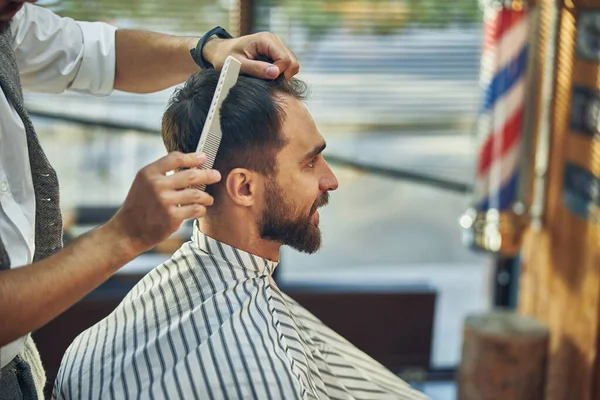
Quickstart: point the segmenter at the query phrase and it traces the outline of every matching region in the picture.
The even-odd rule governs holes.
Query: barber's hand
[[[213,205],[213,198],[205,192],[191,187],[197,185],[208,185],[220,181],[220,174],[215,170],[203,170],[196,168],[202,165],[206,160],[206,156],[195,153],[187,154],[173,152],[140,170],[135,179],[123,205],[111,220],[106,224],[119,239],[125,241],[129,249],[137,255],[148,250],[168,237],[178,229],[184,220],[203,217],[206,213],[206,207]],[[166,176],[165,174],[180,168],[191,168]]]
[[[213,65],[215,69],[220,70],[229,55],[233,56],[242,63],[241,72],[247,74],[264,79],[276,79],[282,72],[287,80],[299,72],[299,64],[292,52],[290,51],[276,35],[266,32],[262,32],[233,39],[222,39],[214,37],[207,41],[203,50],[203,55],[205,59]],[[275,64],[254,60],[259,56],[263,56],[273,60]]]

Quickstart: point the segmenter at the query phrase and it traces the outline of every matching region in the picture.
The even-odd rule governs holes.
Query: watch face
[[[600,60],[600,11],[592,10],[581,10],[578,15],[577,28],[577,32],[576,53],[581,58],[593,60]]]

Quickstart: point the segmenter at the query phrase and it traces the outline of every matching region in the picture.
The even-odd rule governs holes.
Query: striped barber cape
[[[281,292],[272,278],[276,263],[242,251],[215,240],[201,233],[196,223],[192,240],[183,245],[170,259],[147,274],[131,291],[110,315],[78,336],[65,353],[55,384],[53,398],[62,399],[337,399],[427,399],[424,395],[416,391],[377,362],[330,329],[291,298]]]

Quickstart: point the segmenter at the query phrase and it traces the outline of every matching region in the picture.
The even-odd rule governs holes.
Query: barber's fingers
[[[176,219],[181,221],[194,218],[203,218],[206,214],[206,210],[207,212],[206,206],[201,205],[197,204],[188,204],[190,205],[175,206],[171,209],[170,214]]]
[[[146,172],[152,175],[163,175],[170,171],[176,170],[180,168],[192,168],[201,166],[207,159],[206,155],[201,153],[190,153],[172,152],[144,168]]]
[[[209,206],[213,205],[214,201],[213,197],[205,192],[195,188],[189,188],[182,190],[169,192],[167,196],[169,203],[181,206],[190,205],[196,204],[205,206]]]
[[[137,175],[122,206],[112,219],[108,222],[116,235],[130,239],[132,249],[138,254],[149,249],[169,236],[178,229],[184,220],[192,218],[200,218],[206,216],[206,208],[213,204],[212,196],[192,187],[199,185],[209,185],[217,182],[220,178],[219,174],[211,170],[201,170],[196,167],[206,161],[206,156],[198,157],[194,154],[172,153],[141,169]],[[190,168],[168,175],[166,173],[180,168]]]
[[[275,79],[280,75],[280,71],[279,67],[273,64],[267,62],[254,60],[246,60],[242,65],[241,72],[249,75],[258,77],[262,79]]]
[[[250,75],[265,79],[276,79],[282,72],[288,78],[296,74],[299,70],[299,66],[298,62],[293,54],[283,43],[278,37],[268,32],[263,32],[247,36],[243,52],[247,59],[243,61],[241,69],[242,73],[250,74]],[[264,56],[274,61],[273,64],[267,62],[255,60],[258,56]]]
[[[200,185],[209,185],[218,182],[221,178],[220,173],[216,170],[192,168],[192,169],[178,171],[169,176],[165,177],[164,182],[165,186],[168,188],[177,190]]]
[[[292,52],[290,50],[289,54],[289,56],[291,60],[290,66],[284,70],[284,75],[286,79],[289,79],[299,73],[300,67],[299,63]],[[277,65],[277,62],[274,63]]]
[[[292,77],[298,73],[300,69],[300,66],[298,61],[293,53],[290,49],[286,47],[282,41],[278,36],[274,35],[275,40],[278,41],[283,48],[288,54],[289,64],[279,65],[280,60],[274,60],[275,65],[279,68],[282,73],[284,73],[285,78],[288,79]]]

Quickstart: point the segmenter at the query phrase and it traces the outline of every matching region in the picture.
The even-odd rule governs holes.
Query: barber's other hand
[[[299,72],[299,64],[292,52],[289,50],[277,36],[268,32],[261,32],[254,34],[232,39],[222,39],[214,37],[207,41],[203,50],[203,55],[205,59],[213,65],[215,69],[220,70],[223,65],[225,60],[229,55],[233,56],[242,63],[241,72],[247,74],[264,79],[276,79],[282,72],[287,80]],[[273,60],[275,64],[254,60],[261,55]]]
[[[191,187],[197,185],[208,185],[220,181],[220,174],[215,170],[202,170],[198,169],[206,160],[206,155],[194,153],[187,154],[173,152],[140,170],[135,179],[123,205],[115,215],[106,225],[119,240],[124,240],[128,249],[136,255],[148,250],[168,237],[176,231],[184,220],[203,217],[206,213],[206,207],[213,205],[213,198],[205,192]],[[191,168],[179,171],[167,177],[166,173],[181,168]]]

